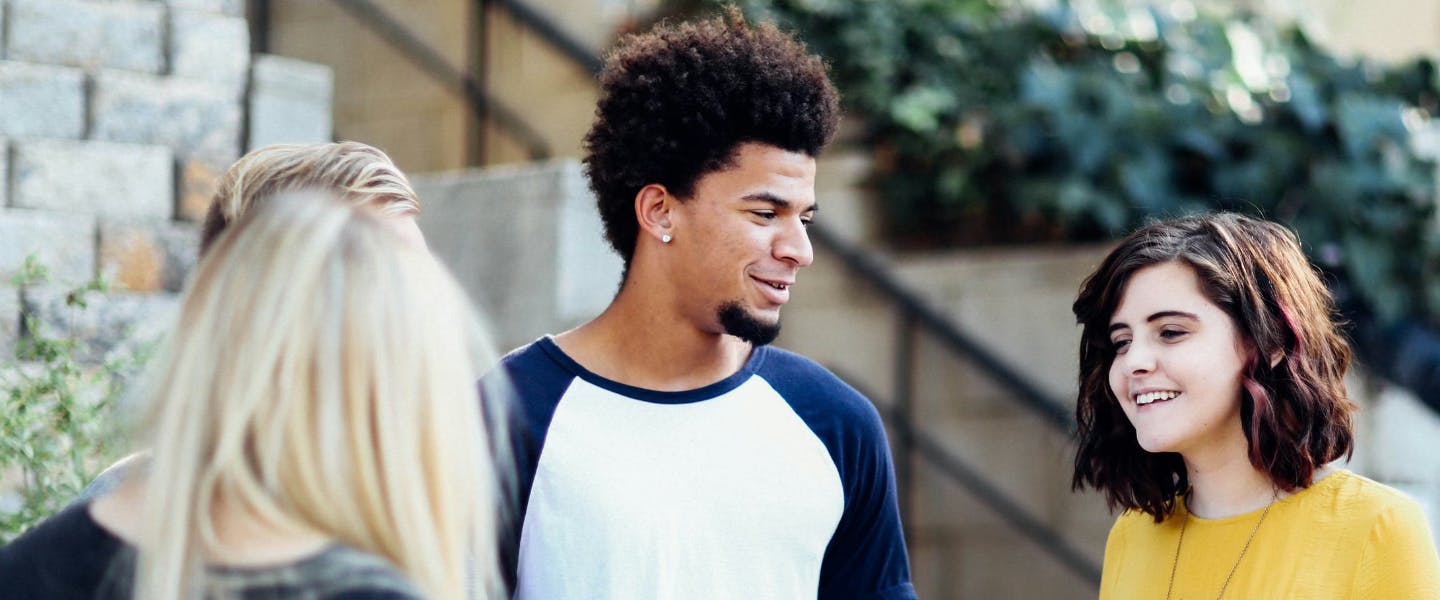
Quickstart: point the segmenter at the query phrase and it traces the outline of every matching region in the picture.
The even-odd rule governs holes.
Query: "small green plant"
[[[80,359],[86,343],[74,334],[76,319],[94,299],[110,290],[104,277],[96,277],[64,295],[68,321],[59,333],[33,314],[26,316],[13,361],[0,364],[0,545],[7,542],[72,501],[99,470],[114,462],[122,448],[119,424],[113,413],[126,381],[147,359],[152,346],[142,345],[106,356],[99,364],[87,364]],[[48,271],[32,254],[10,281],[17,290],[49,281]]]

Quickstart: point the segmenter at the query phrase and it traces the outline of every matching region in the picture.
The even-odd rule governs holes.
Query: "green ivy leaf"
[[[955,108],[957,100],[952,92],[931,86],[915,86],[894,98],[890,115],[895,122],[913,131],[920,132],[933,132],[939,130],[942,114]]]

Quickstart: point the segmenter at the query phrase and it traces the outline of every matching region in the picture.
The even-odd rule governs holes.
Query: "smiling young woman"
[[[1156,223],[1129,235],[1083,283],[1073,309],[1082,328],[1077,414],[1079,439],[1073,485],[1101,490],[1112,509],[1124,508],[1107,541],[1100,598],[1440,598],[1440,562],[1420,505],[1395,490],[1330,464],[1352,453],[1351,405],[1343,381],[1351,353],[1335,322],[1332,297],[1291,233],[1280,225],[1223,212]]]

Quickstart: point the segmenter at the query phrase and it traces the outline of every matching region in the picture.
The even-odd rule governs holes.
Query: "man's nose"
[[[813,249],[805,223],[797,218],[791,221],[780,234],[774,245],[774,254],[776,258],[794,263],[799,267],[809,266],[813,261]]]

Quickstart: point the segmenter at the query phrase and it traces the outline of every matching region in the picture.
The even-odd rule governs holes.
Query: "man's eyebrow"
[[[780,209],[787,209],[793,206],[792,202],[768,192],[759,192],[745,195],[742,200],[766,202]],[[812,204],[802,210],[802,212],[817,212],[819,209],[818,204]]]
[[[1178,317],[1193,320],[1199,320],[1199,316],[1193,313],[1175,310],[1169,310],[1165,311],[1160,311],[1152,314],[1146,318],[1146,322],[1153,322],[1159,319],[1174,317]],[[1118,329],[1128,329],[1129,325],[1123,322],[1117,322],[1110,325],[1108,331],[1112,333]]]

